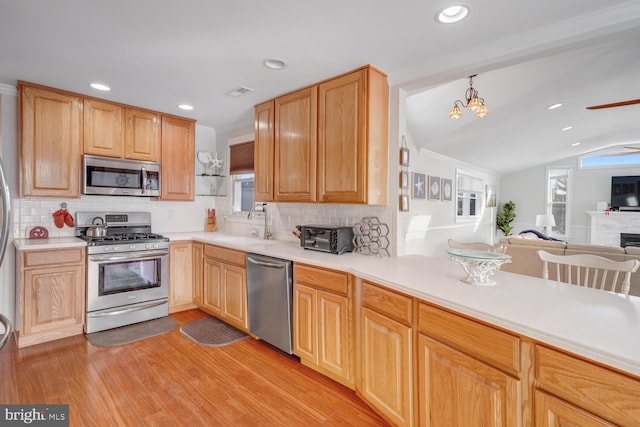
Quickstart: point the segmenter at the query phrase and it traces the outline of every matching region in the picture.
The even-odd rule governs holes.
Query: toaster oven
[[[351,252],[356,248],[353,241],[354,235],[352,227],[345,226],[323,225],[305,225],[300,227],[300,243],[303,248],[307,249],[320,251],[335,254],[342,254],[346,252]]]

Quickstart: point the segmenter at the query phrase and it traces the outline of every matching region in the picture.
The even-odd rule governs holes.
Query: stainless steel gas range
[[[77,212],[75,235],[87,242],[87,309],[85,327],[85,333],[92,333],[166,316],[168,315],[169,257],[169,239],[151,232],[151,214],[147,212]]]

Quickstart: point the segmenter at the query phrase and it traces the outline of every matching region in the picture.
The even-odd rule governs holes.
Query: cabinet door
[[[90,99],[84,99],[84,109],[83,113],[84,123],[84,153],[88,154],[106,156],[119,158],[123,157],[124,135],[124,109],[120,106],[116,104]]]
[[[203,305],[203,244],[199,243],[192,243],[192,253],[193,285],[193,302],[199,307]]]
[[[24,292],[22,300],[22,324],[20,333],[21,339],[30,335],[51,333],[54,337],[56,331],[63,331],[77,326],[78,334],[82,332],[84,313],[85,287],[83,266],[64,266],[60,267],[49,267],[24,270]]]
[[[130,108],[126,108],[126,127],[125,150],[125,157],[129,159],[134,159],[148,161],[159,161],[160,153],[160,122],[159,115],[154,112]]]
[[[254,200],[266,202],[273,201],[274,157],[274,127],[275,123],[274,112],[274,100],[255,106],[255,129],[254,152]]]
[[[317,328],[316,323],[316,290],[298,283],[294,283],[294,293],[293,312],[294,354],[317,365],[316,340],[316,332]]]
[[[195,170],[195,128],[194,121],[170,116],[162,116],[161,123],[161,160],[162,164],[161,173],[161,200],[194,200],[195,196],[194,188]]]
[[[223,284],[223,316],[224,320],[243,330],[248,330],[246,303],[246,269],[239,267],[230,265],[222,264]]]
[[[535,426],[540,427],[600,427],[607,426],[612,427],[615,425],[570,404],[540,391],[535,390],[535,405],[536,411]]]
[[[222,315],[222,265],[217,261],[205,256],[203,264],[203,302],[202,307],[207,311],[219,317],[223,316]]]
[[[495,426],[521,426],[520,409],[521,384],[519,380],[471,357],[431,339],[423,335],[419,335],[418,345],[419,361],[418,373],[419,387],[419,410],[421,426],[463,426],[472,425]]]
[[[316,167],[317,145],[317,87],[313,86],[275,99],[275,128],[274,197],[276,201],[301,202],[312,202],[316,200]]]
[[[363,398],[394,424],[400,426],[413,426],[412,357],[411,328],[367,308],[363,306],[361,317],[361,382],[360,391]]]
[[[82,143],[81,101],[80,97],[20,84],[21,145],[21,197],[55,197],[78,198],[80,194],[80,167]]]
[[[184,243],[174,243],[170,244],[170,252],[169,257],[170,261],[169,294],[169,309],[170,313],[181,311],[194,308],[193,301],[193,270],[192,247],[190,242]]]
[[[347,297],[341,296],[319,290],[317,290],[317,303],[318,345],[317,362],[319,366],[352,384],[353,379],[349,345],[351,338],[349,323],[349,306]]]

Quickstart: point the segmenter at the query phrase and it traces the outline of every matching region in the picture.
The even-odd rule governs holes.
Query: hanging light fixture
[[[462,117],[461,107],[466,108],[474,112],[476,118],[481,118],[486,117],[489,113],[483,98],[478,97],[478,91],[473,88],[473,78],[478,75],[473,75],[469,77],[469,87],[465,93],[465,101],[456,100],[452,109],[449,115],[451,119],[458,119]]]

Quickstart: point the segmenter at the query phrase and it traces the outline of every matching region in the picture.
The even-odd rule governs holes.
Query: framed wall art
[[[452,179],[450,179],[442,178],[441,183],[441,196],[443,201],[452,201],[453,186],[452,185]]]
[[[497,200],[496,193],[496,186],[491,184],[487,184],[486,186],[485,184],[485,206],[488,207],[496,207],[497,203],[496,198]]]
[[[399,208],[400,211],[405,212],[409,211],[409,196],[404,194],[402,195],[400,195]]]
[[[415,199],[426,199],[426,187],[427,187],[425,174],[413,172],[412,175],[412,197]]]
[[[400,155],[399,157],[401,166],[409,166],[409,150],[404,136],[403,134],[402,138],[400,150]]]
[[[399,178],[400,188],[403,189],[408,189],[409,185],[409,173],[405,171],[401,171],[400,174],[400,180]]]
[[[428,197],[429,200],[440,200],[441,194],[441,181],[440,177],[436,176],[429,176]]]

